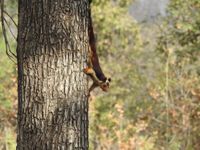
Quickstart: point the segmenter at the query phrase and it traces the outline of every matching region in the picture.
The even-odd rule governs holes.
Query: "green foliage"
[[[136,26],[136,24],[131,16],[129,16],[127,10],[128,10],[128,6],[124,7],[120,7],[122,6],[117,4],[121,2],[122,1],[116,1],[116,3],[115,3],[111,1],[101,1],[101,5],[99,5],[98,1],[95,1],[92,6],[92,13],[95,31],[96,32],[98,33],[97,40],[98,47],[98,51],[102,54],[106,55],[108,52],[111,53],[115,51],[117,51],[121,49],[128,49],[127,46],[131,47],[132,46],[134,47],[139,40],[137,35],[138,33],[138,29]],[[130,33],[134,34],[136,35],[131,35]]]
[[[0,149],[4,150],[2,149],[15,150],[16,148],[16,140],[15,142],[16,138],[16,135],[14,130],[12,129],[14,128],[6,127],[6,125],[4,125],[3,130],[1,127],[0,134],[1,132],[0,137]],[[3,125],[2,123],[1,126]]]
[[[13,83],[13,81],[17,81],[14,79],[16,78],[15,75],[16,71],[15,70],[14,64],[11,63],[11,62],[6,55],[5,51],[4,42],[1,37],[0,44],[0,57],[1,55],[0,64],[0,83],[1,81],[0,88],[0,105],[4,107],[9,108],[11,109],[13,104],[12,105],[12,101],[10,101],[11,95],[13,91],[9,91],[8,89],[12,89],[12,86],[16,86]],[[15,93],[16,95],[16,92]]]
[[[91,103],[91,120],[90,124],[91,130],[91,142],[91,149],[99,148],[106,149],[131,149],[137,145],[140,142],[145,145],[142,149],[154,149],[154,142],[157,136],[149,138],[150,137],[139,134],[143,131],[143,124],[146,129],[146,123],[136,124],[141,121],[137,119],[137,116],[142,113],[142,108],[148,108],[149,104],[148,99],[146,99],[147,92],[145,90],[141,90],[146,81],[143,75],[138,70],[139,57],[141,56],[142,43],[140,35],[140,27],[128,13],[128,5],[124,5],[120,4],[121,0],[115,3],[112,1],[103,1],[103,3],[93,3],[92,7],[92,11],[94,26],[94,28],[97,34],[97,44],[98,52],[100,55],[100,59],[104,72],[112,77],[111,89],[108,94],[103,93],[98,97],[96,98],[94,103]],[[138,142],[133,142],[135,138]],[[129,4],[127,0],[127,4]]]
[[[200,81],[199,74],[199,67],[200,62],[199,58],[200,50],[200,34],[199,30],[200,14],[200,2],[195,0],[175,0],[171,2],[168,11],[169,16],[163,26],[163,31],[160,36],[158,42],[158,47],[157,47],[160,52],[165,68],[165,95],[166,111],[167,112],[163,113],[167,121],[170,126],[163,128],[165,133],[169,133],[164,136],[160,135],[163,140],[167,139],[173,141],[177,141],[171,145],[176,145],[182,149],[183,147],[188,150],[192,149],[199,149],[199,135],[195,133],[200,132],[200,128],[196,125],[199,123],[199,113],[200,107],[198,103],[200,87],[199,85]],[[167,141],[165,145],[169,144]]]
[[[93,3],[92,11],[95,29],[97,33],[98,51],[101,55],[100,59],[104,72],[109,73],[113,79],[109,93],[100,95],[91,104],[91,120],[90,124],[91,128],[91,149],[99,148],[104,149],[146,149],[161,150],[170,149],[175,150],[184,148],[188,150],[192,150],[199,149],[199,114],[200,109],[198,103],[200,87],[199,73],[200,63],[198,58],[200,49],[199,44],[199,23],[200,16],[199,1],[195,0],[173,0],[168,7],[168,16],[165,21],[159,22],[161,31],[153,25],[142,28],[143,32],[153,34],[149,38],[145,33],[145,37],[141,38],[139,25],[134,22],[127,12],[127,5],[121,5],[112,1],[103,1],[103,3]],[[159,36],[155,44],[155,33]]]
[[[10,60],[6,54],[4,39],[1,35],[0,40],[0,113],[0,149],[7,149],[12,150],[16,149],[16,133],[15,129],[16,125],[16,120],[17,100],[17,91],[16,70],[16,64],[15,64]],[[7,14],[4,14],[5,19],[7,20],[5,23],[8,35],[8,39],[12,50],[15,51],[16,45],[16,41],[15,43],[12,36],[10,32],[9,34],[8,24],[15,35],[16,33],[16,27],[10,18]],[[15,21],[17,19],[16,16],[16,7],[17,1],[13,0],[5,1],[5,9]],[[2,33],[2,28],[0,25],[0,33]]]
[[[16,120],[17,100],[17,92],[16,73],[16,68],[14,64],[11,60],[8,59],[8,57],[5,52],[4,42],[3,41],[1,37],[0,40],[0,57],[1,55],[0,64],[0,112],[1,112],[0,117],[0,148],[6,145],[9,150],[14,150],[15,148],[16,139],[15,134],[16,136],[15,129],[16,123],[15,118]]]

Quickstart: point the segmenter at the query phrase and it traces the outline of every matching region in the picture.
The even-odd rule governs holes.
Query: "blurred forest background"
[[[92,95],[92,99],[90,102],[90,150],[196,150],[200,150],[200,0],[142,0],[138,1],[128,0],[93,0],[92,5],[92,13],[99,54],[102,67],[104,71],[111,76],[113,80],[110,91],[106,94],[97,89]],[[17,78],[16,62],[12,62],[6,54],[4,40],[2,34],[2,28],[0,28],[1,35],[0,38],[0,150],[14,150],[16,146],[17,84]],[[11,34],[12,32],[16,38],[17,28],[13,21],[17,22],[17,0],[5,0],[5,4],[6,10],[13,19],[12,21],[6,13],[4,15],[6,19],[5,24],[10,27],[11,33],[7,27],[8,39],[12,50],[15,54],[16,44],[15,38]]]

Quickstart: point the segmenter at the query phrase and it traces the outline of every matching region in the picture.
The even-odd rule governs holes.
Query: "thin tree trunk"
[[[86,95],[88,87],[86,77],[82,71],[82,70],[86,65],[86,60],[88,49],[88,24],[89,0],[19,0],[19,20],[17,56],[18,62],[18,102],[18,125],[17,148],[19,150],[88,150],[88,100]]]

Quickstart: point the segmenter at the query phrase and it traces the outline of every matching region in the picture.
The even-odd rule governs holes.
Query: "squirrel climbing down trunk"
[[[88,29],[89,45],[90,49],[89,50],[89,56],[87,64],[88,66],[83,70],[85,74],[89,75],[93,81],[93,83],[90,88],[89,90],[89,94],[94,88],[99,87],[104,91],[107,92],[109,88],[111,80],[111,78],[107,78],[104,74],[100,66],[98,57],[96,49],[96,43],[93,28],[91,14],[91,9],[90,7],[89,14],[89,22]]]

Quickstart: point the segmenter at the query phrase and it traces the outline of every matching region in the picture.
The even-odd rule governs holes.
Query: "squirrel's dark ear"
[[[111,82],[111,78],[108,78],[108,81]]]

